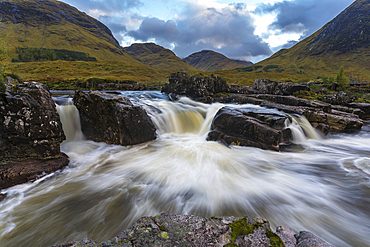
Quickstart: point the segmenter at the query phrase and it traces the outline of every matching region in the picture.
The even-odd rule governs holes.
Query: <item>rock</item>
[[[210,218],[188,215],[182,215],[162,213],[163,214],[150,217],[142,217],[130,227],[111,240],[105,242],[99,243],[89,239],[52,246],[59,247],[110,246],[124,246],[128,247],[137,246],[246,246],[251,247],[280,246],[292,247],[299,246],[305,247],[309,245],[297,245],[294,231],[285,226],[278,227],[276,233],[271,230],[269,222],[261,218],[252,218],[246,217],[240,218],[236,218],[232,216],[219,218],[214,217]],[[298,243],[305,244],[308,240],[315,244],[327,243],[313,234],[308,232],[302,232],[297,235]],[[329,245],[313,245],[311,246],[333,247]]]
[[[49,92],[45,86],[39,83],[33,82],[25,83],[13,88],[9,86],[5,94],[0,95],[0,164],[3,163],[32,158],[43,159],[57,158],[60,154],[60,143],[66,139],[62,129],[62,125],[54,103]]]
[[[286,95],[293,95],[293,93],[298,92],[302,90],[306,91],[310,91],[310,89],[307,85],[303,84],[293,84],[271,81],[268,79],[256,79],[252,88],[258,92],[256,93],[263,94]]]
[[[182,72],[178,72],[170,74],[169,83],[165,84],[162,88],[162,92],[169,94],[185,95],[189,97],[194,98],[212,96],[218,93],[226,93],[230,90],[225,80],[220,77],[211,75],[212,76],[202,77],[190,76],[190,75]]]
[[[88,89],[104,90],[108,89],[115,90],[138,91],[146,90],[148,89],[146,85],[141,83],[137,83],[136,81],[126,80],[114,80],[98,78],[91,78],[81,83],[77,83],[76,87]]]
[[[358,115],[341,111],[331,109],[331,106],[324,103],[315,102],[297,98],[290,96],[268,95],[248,95],[232,94],[228,96],[215,98],[214,100],[223,103],[253,104],[279,110],[289,114],[297,114],[306,117],[313,127],[325,134],[331,133],[344,132],[356,130],[360,130],[363,126],[363,122]],[[286,104],[281,104],[270,101],[271,100],[284,103]],[[270,100],[259,99],[264,98],[268,99]],[[293,104],[291,105],[285,105],[287,104]]]
[[[285,129],[285,122],[289,117],[282,114],[266,113],[266,112],[249,109],[226,107],[222,107],[217,113],[212,121],[211,130],[208,135],[207,141],[219,141],[228,145],[248,146],[277,151],[279,151],[279,143],[288,141],[292,138],[290,129]]]
[[[349,103],[348,106],[352,108],[358,108],[362,110],[363,112],[364,113],[360,113],[360,117],[364,119],[369,118],[370,116],[370,104],[368,103]]]
[[[334,247],[323,240],[317,237],[317,236],[310,232],[305,231],[301,231],[296,236],[297,241],[296,246],[299,247]]]
[[[113,94],[104,93],[97,91],[92,91],[87,93],[80,91],[75,91],[74,103],[80,113],[81,125],[82,131],[87,138],[97,142],[105,142],[109,144],[126,145],[134,145],[156,139],[156,130],[150,118],[142,107],[135,106],[125,97]]]
[[[63,168],[69,164],[68,156],[64,153],[60,153],[57,157],[50,159],[40,159],[42,160],[34,159],[30,159],[19,161],[12,162],[0,165],[0,189],[7,188],[19,184],[25,183],[36,179],[43,176],[43,175],[51,173]]]
[[[68,157],[60,152],[60,144],[65,138],[59,116],[54,103],[48,90],[44,85],[34,82],[29,82],[15,86],[7,84],[7,89],[5,93],[0,95],[0,189],[30,181],[35,179],[43,174],[51,173],[68,165]]]
[[[344,92],[340,91],[342,92],[335,92],[334,94],[330,95],[324,95],[319,97],[320,100],[334,105],[344,105],[344,106],[355,101],[356,100],[356,96],[353,93],[349,92]]]
[[[229,88],[229,92],[231,93],[242,94],[248,94],[257,93],[257,91],[253,89],[253,88],[249,86],[245,86],[234,84],[228,84]]]

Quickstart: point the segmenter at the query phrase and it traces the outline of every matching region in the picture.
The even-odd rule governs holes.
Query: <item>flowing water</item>
[[[303,145],[303,150],[286,153],[268,151],[250,147],[227,146],[214,142],[207,142],[206,138],[213,116],[224,104],[201,104],[184,97],[177,102],[170,102],[159,92],[122,92],[136,104],[142,105],[149,113],[158,130],[156,140],[144,144],[126,147],[84,140],[80,131],[78,113],[69,99],[57,98],[58,108],[67,137],[61,148],[70,158],[70,164],[66,169],[47,176],[33,183],[20,185],[4,190],[6,197],[0,204],[0,246],[44,246],[88,238],[99,242],[111,239],[139,218],[164,212],[205,216],[260,216],[268,219],[274,229],[278,225],[287,225],[296,231],[309,230],[336,246],[370,246],[370,125],[365,125],[360,133],[335,135],[323,138],[315,132],[305,119],[296,118],[289,126],[294,134],[295,141]],[[260,111],[274,111],[251,105],[233,105]]]

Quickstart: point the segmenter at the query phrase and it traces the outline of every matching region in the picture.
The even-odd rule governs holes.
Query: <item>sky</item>
[[[255,62],[263,60],[282,48],[289,48],[318,30],[347,7],[355,0],[247,0],[243,1],[233,0],[61,0],[75,7],[100,21],[109,27],[115,37],[124,48],[134,43],[143,43],[152,42],[172,50],[179,58],[184,58],[195,52],[203,50],[212,50],[223,54],[232,59],[240,59]]]

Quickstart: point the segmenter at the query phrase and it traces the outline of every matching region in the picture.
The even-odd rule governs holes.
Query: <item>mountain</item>
[[[351,78],[356,77],[370,80],[370,14],[370,0],[357,0],[331,21],[315,33],[298,43],[290,49],[283,49],[274,54],[269,58],[259,63],[260,66],[276,65],[285,70],[285,73],[297,74],[304,74],[308,77],[329,76],[334,76],[342,65],[344,67],[346,75]]]
[[[162,47],[153,43],[137,43],[123,49],[125,51],[139,61],[148,65],[152,66],[157,69],[167,70],[188,71],[197,71],[197,69],[191,66],[183,61],[179,58],[170,50]]]
[[[234,61],[238,63],[239,64],[243,65],[244,66],[248,66],[253,65],[253,62],[244,60],[231,59]]]
[[[199,52],[194,53],[187,57],[182,60],[185,61],[185,62],[198,69],[206,72],[210,72],[220,70],[229,70],[245,66],[233,60],[232,60],[221,54],[213,51],[208,50],[204,50]]]
[[[16,48],[41,48],[65,50],[86,53],[86,55],[99,60],[113,59],[135,61],[132,57],[126,54],[121,48],[119,44],[112,34],[108,27],[88,15],[65,3],[53,0],[9,0],[5,1],[0,1],[0,29],[1,35],[5,40],[10,50],[9,54],[12,59],[17,58]]]

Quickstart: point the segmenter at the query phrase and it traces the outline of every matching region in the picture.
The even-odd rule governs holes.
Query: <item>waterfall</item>
[[[66,142],[75,141],[79,141],[84,140],[84,136],[81,130],[80,118],[79,113],[77,109],[73,104],[73,102],[72,98],[68,98],[68,99],[64,101],[61,105],[56,104],[56,107],[61,119],[62,125],[63,130],[66,136]]]
[[[292,132],[293,140],[293,141],[298,143],[302,143],[306,142],[308,138],[316,140],[322,140],[322,138],[320,134],[314,129],[307,119],[303,116],[298,117],[290,116],[292,117],[292,121],[291,123],[287,120],[285,124],[286,128],[290,128]]]

